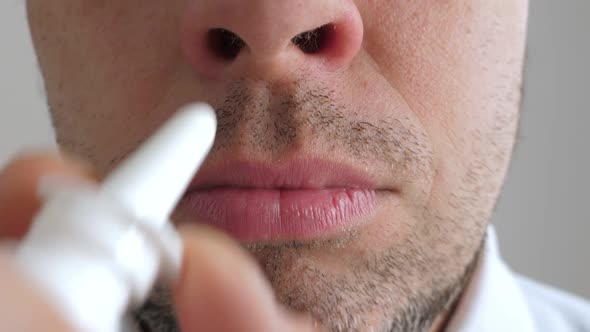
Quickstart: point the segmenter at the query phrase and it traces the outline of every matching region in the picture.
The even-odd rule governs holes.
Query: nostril
[[[327,24],[312,30],[306,31],[297,35],[292,39],[292,43],[301,49],[304,53],[309,54],[315,54],[320,53],[327,48],[328,48],[330,43],[333,38],[333,33],[335,29],[335,26],[331,24]]]
[[[209,49],[215,56],[224,60],[229,61],[233,60],[237,57],[240,52],[246,45],[246,43],[239,36],[232,32],[228,30],[221,28],[216,28],[208,30],[207,39]]]

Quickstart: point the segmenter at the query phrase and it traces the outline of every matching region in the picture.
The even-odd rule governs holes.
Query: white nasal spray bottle
[[[170,283],[180,272],[182,257],[182,242],[169,220],[170,215],[213,145],[216,129],[215,113],[207,104],[195,104],[180,111],[170,121],[106,179],[100,187],[89,184],[55,181],[41,189],[45,204],[35,219],[31,229],[17,249],[16,257],[25,272],[47,294],[49,300],[78,331],[104,332],[122,332],[128,310],[140,306],[147,298],[157,280],[163,278]]]

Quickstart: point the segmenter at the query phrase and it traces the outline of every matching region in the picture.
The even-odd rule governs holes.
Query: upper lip
[[[222,188],[265,189],[304,190],[317,190],[334,188],[357,189],[378,189],[368,174],[345,164],[321,160],[314,160],[307,159],[284,162],[271,162],[267,163],[247,161],[228,161],[218,164],[207,165],[200,170],[191,184],[188,191],[195,191]]]

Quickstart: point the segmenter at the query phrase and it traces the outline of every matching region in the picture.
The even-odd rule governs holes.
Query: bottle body
[[[137,223],[128,216],[111,201],[92,189],[81,188],[69,189],[53,194],[35,220],[31,230],[23,240],[16,253],[17,260],[27,276],[47,295],[48,299],[63,315],[74,328],[80,331],[120,332],[128,308],[141,304],[148,295],[159,275],[160,257],[159,250],[145,234],[137,227]]]
[[[16,259],[25,273],[38,287],[75,330],[94,332],[117,332],[128,326],[127,311],[143,304],[159,278],[171,284],[180,273],[182,260],[182,243],[169,218],[177,203],[183,196],[196,172],[205,159],[214,142],[216,129],[215,111],[206,104],[193,104],[180,111],[105,179],[101,185],[75,182],[59,179],[40,188],[44,201],[43,207],[33,221],[31,228],[17,249]]]

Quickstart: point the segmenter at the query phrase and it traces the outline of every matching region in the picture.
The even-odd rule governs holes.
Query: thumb
[[[32,332],[51,331],[73,331],[62,318],[45,300],[44,296],[28,282],[17,266],[11,259],[8,252],[4,248],[0,248],[0,295],[0,321],[2,325],[0,330],[5,331],[28,331]]]
[[[184,266],[181,277],[174,291],[174,295],[178,318],[182,331],[186,332],[201,331],[313,331],[312,319],[298,318],[279,305],[276,301],[272,290],[253,259],[236,244],[224,235],[204,226],[188,226],[181,230],[185,245]]]

